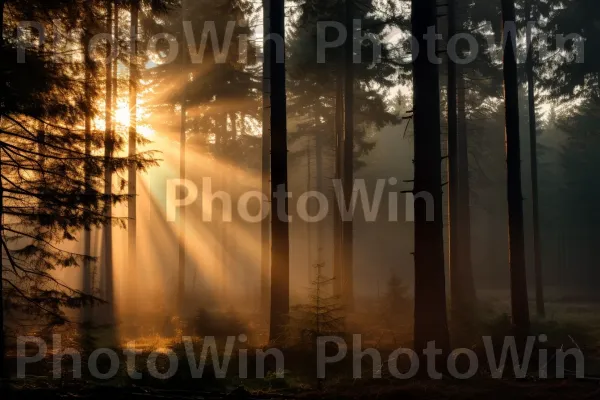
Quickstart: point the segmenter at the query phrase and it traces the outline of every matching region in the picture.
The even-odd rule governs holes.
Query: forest
[[[600,226],[600,190],[593,187],[600,148],[600,14],[590,0],[0,0],[0,399],[373,399],[474,399],[596,399],[600,391],[600,273],[594,226]]]

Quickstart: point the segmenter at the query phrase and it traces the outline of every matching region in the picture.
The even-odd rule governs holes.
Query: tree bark
[[[84,61],[85,73],[84,92],[85,104],[85,130],[84,134],[85,150],[84,175],[85,195],[91,195],[91,175],[88,163],[91,156],[92,126],[92,96],[91,92],[92,70],[92,60],[89,51],[89,45],[91,37],[90,27],[92,23],[92,10],[88,1],[86,4],[87,8],[86,13],[86,21],[83,40]],[[93,287],[91,265],[91,261],[84,258],[82,268],[82,283],[83,293],[89,296],[93,294]],[[86,223],[83,233],[83,254],[87,257],[91,256],[91,227]],[[92,320],[92,309],[90,304],[85,304],[83,310],[83,323],[84,329],[89,330]],[[89,221],[89,207],[86,206],[84,221]]]
[[[449,338],[446,311],[445,279],[441,175],[440,108],[439,78],[437,65],[429,61],[425,51],[421,51],[413,64],[414,128],[414,194],[427,193],[432,196],[434,203],[433,222],[427,219],[427,205],[425,200],[417,200],[414,207],[415,215],[415,306],[414,347],[417,352],[425,349],[429,341],[435,341],[437,348],[447,352],[449,348]],[[428,27],[436,26],[437,14],[436,0],[412,0],[412,32],[422,50],[426,48],[424,36],[427,32]]]
[[[136,0],[131,2],[130,16],[131,14],[130,31],[130,49],[129,80],[129,105],[130,113],[128,147],[128,153],[130,158],[135,157],[137,152],[137,104],[139,73],[138,68],[138,46],[139,0]],[[128,200],[128,273],[130,278],[128,287],[131,292],[128,301],[137,304],[137,192],[137,173],[135,165],[131,165],[128,170],[128,193],[130,196]]]
[[[270,135],[270,49],[268,45],[264,45],[263,72],[263,105],[262,128],[262,164],[261,168],[262,176],[262,191],[264,196],[263,211],[268,210],[270,205]],[[269,311],[270,288],[269,279],[270,266],[271,262],[270,255],[270,213],[261,220],[261,265],[260,288],[260,308],[261,314],[266,316]],[[269,4],[271,0],[263,0],[263,27],[265,38],[269,31]]]
[[[307,254],[307,284],[310,286],[313,280],[312,273],[313,258],[312,251],[312,237],[311,222],[305,222],[307,230],[306,246]],[[312,172],[311,153],[310,148],[313,141],[310,135],[305,137],[306,147],[307,172],[306,187],[306,191],[307,193],[311,191],[312,177]]]
[[[464,304],[461,275],[461,262],[459,252],[459,243],[461,239],[458,233],[458,228],[460,221],[458,210],[459,199],[458,189],[459,185],[458,178],[458,132],[457,109],[457,69],[456,64],[449,55],[447,67],[448,71],[447,93],[448,101],[448,179],[449,195],[448,193],[449,213],[449,268],[451,311],[451,321],[453,327],[458,328],[462,326],[462,316]],[[456,0],[448,0],[448,40],[456,35]]]
[[[346,0],[345,5],[346,29],[349,34],[344,46],[345,65],[344,82],[344,138],[343,181],[345,204],[349,207],[353,189],[354,153],[354,83],[353,36],[354,32],[353,23],[354,8],[353,3],[354,0]],[[343,288],[343,304],[351,311],[354,307],[353,280],[353,216],[351,215],[343,221],[343,272],[342,276]]]
[[[116,136],[117,124],[116,113],[118,109],[118,59],[116,56],[113,61],[112,72],[112,87],[113,91],[112,100],[112,109],[116,116],[112,119],[112,131]],[[119,0],[115,0],[114,5],[113,28],[113,36],[115,40],[115,45],[118,49],[120,47],[119,38]]]
[[[463,272],[463,288],[465,292],[465,307],[469,307],[464,311],[474,318],[476,310],[477,298],[473,273],[471,253],[471,222],[469,168],[468,153],[467,123],[466,106],[466,91],[464,73],[463,67],[457,67],[458,140],[458,210],[460,221],[458,229],[458,234],[460,239],[459,246],[459,251],[461,262],[461,268]]]
[[[111,201],[112,191],[112,175],[111,160],[113,151],[114,135],[112,129],[113,112],[112,105],[112,97],[113,91],[112,82],[112,62],[108,61],[106,65],[105,122],[104,151],[104,158],[105,174],[104,178],[105,184],[104,191],[106,198],[105,208],[104,212],[107,219],[103,227],[104,263],[104,300],[108,303],[106,309],[106,322],[110,324],[114,321],[113,263],[112,238],[112,205]],[[107,18],[106,25],[109,35],[113,34],[112,30],[113,26],[113,0],[107,0]],[[107,57],[110,61],[113,49],[110,44],[107,47]]]
[[[528,84],[530,150],[532,189],[533,225],[534,265],[535,277],[536,299],[536,308],[538,316],[545,317],[545,312],[544,295],[542,265],[541,250],[539,207],[538,173],[537,154],[537,124],[536,120],[534,75],[532,35],[531,29],[527,25],[526,32],[527,54],[526,69]],[[526,19],[527,23],[532,20],[531,0],[527,0],[526,5]]]
[[[183,71],[183,75],[180,119],[180,152],[179,177],[182,181],[186,179],[186,143],[187,139],[186,134],[187,92],[187,83],[188,79],[187,70],[187,56],[186,52],[185,39],[182,30],[181,44]],[[185,242],[186,238],[185,229],[185,218],[186,216],[185,207],[181,207],[179,211],[179,230],[178,253],[178,279],[177,302],[177,311],[179,315],[182,315],[185,302],[186,257],[185,250]],[[186,19],[186,1],[183,0],[181,5],[182,9],[182,24]]]
[[[338,202],[334,201],[334,209],[333,213],[334,218],[333,235],[333,270],[334,280],[333,284],[334,296],[341,299],[342,295],[343,267],[342,236],[343,236],[342,225],[342,220],[340,210],[338,206]],[[343,125],[344,121],[343,112],[343,83],[341,77],[342,75],[341,70],[336,80],[335,122],[335,179],[340,181],[342,177],[343,145],[343,140],[344,130]],[[341,195],[336,192],[334,196]]]
[[[528,334],[530,322],[529,317],[525,262],[524,239],[523,204],[521,180],[518,87],[518,82],[516,52],[516,32],[511,32],[508,36],[503,32],[503,37],[508,37],[504,46],[503,64],[505,104],[507,175],[507,190],[509,229],[509,253],[511,293],[512,318],[516,335],[519,341],[524,340]],[[502,0],[502,13],[503,31],[506,29],[506,22],[515,20],[515,9],[514,0]]]
[[[316,191],[319,193],[323,193],[322,181],[323,169],[323,151],[322,136],[323,132],[319,131],[315,136],[315,167],[316,171],[315,175],[316,185]],[[323,225],[321,222],[317,222],[317,234],[316,238],[317,244],[317,260],[320,265],[324,262],[323,257]]]
[[[449,251],[452,329],[454,337],[463,337],[473,331],[475,294],[471,263],[470,246],[469,182],[466,134],[465,90],[462,72],[452,58],[448,56],[448,151],[449,203],[450,224],[449,231],[450,242]],[[456,35],[458,22],[456,10],[457,0],[449,0],[448,7],[448,40]]]
[[[288,212],[288,201],[287,196],[281,199],[276,194],[278,187],[287,192],[288,171],[287,166],[287,125],[286,102],[285,61],[284,49],[277,49],[275,41],[271,40],[268,44],[270,48],[271,96],[271,190],[273,213],[271,225],[272,241],[271,258],[272,262],[271,273],[271,305],[270,340],[276,342],[283,338],[288,319],[289,307],[289,237]],[[285,35],[285,0],[272,0],[269,5],[270,15],[270,33],[277,37],[284,39]],[[278,55],[282,62],[277,62]]]

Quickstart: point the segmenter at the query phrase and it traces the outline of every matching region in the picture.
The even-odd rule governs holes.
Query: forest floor
[[[61,388],[26,388],[14,389],[0,396],[3,400],[37,400],[44,399],[53,400],[76,399],[103,400],[107,399],[114,400],[138,399],[143,400],[169,400],[173,399],[192,400],[219,400],[223,399],[256,400],[276,399],[274,400],[297,399],[309,400],[318,399],[333,400],[378,399],[382,400],[413,399],[436,400],[503,400],[507,399],[526,400],[593,400],[600,398],[600,381],[590,380],[575,381],[571,380],[526,381],[479,379],[466,381],[449,380],[433,381],[382,382],[381,380],[330,386],[322,390],[284,390],[263,392],[250,392],[240,388],[228,391],[188,391],[172,389],[162,390],[137,387],[88,387],[68,386]]]
[[[335,373],[319,386],[315,380],[316,364],[305,351],[286,350],[285,379],[275,379],[269,375],[264,379],[240,380],[235,372],[223,381],[212,378],[196,380],[189,377],[189,372],[182,372],[166,383],[146,379],[146,367],[149,353],[155,351],[166,355],[166,350],[175,350],[181,358],[181,330],[171,320],[163,318],[165,329],[154,330],[155,320],[149,320],[146,330],[141,328],[130,338],[136,340],[136,349],[143,351],[136,364],[138,369],[144,373],[144,381],[133,381],[126,378],[127,374],[122,370],[118,378],[110,382],[76,379],[51,379],[53,350],[51,334],[47,333],[48,355],[37,365],[31,365],[24,380],[14,380],[11,392],[0,392],[0,400],[77,399],[201,400],[238,399],[242,400],[285,399],[365,399],[488,400],[521,399],[525,400],[600,399],[600,302],[588,299],[570,298],[560,295],[547,301],[547,317],[542,319],[532,318],[532,335],[547,335],[549,348],[558,349],[580,348],[585,354],[585,379],[538,379],[531,377],[524,380],[490,378],[487,370],[466,381],[449,378],[439,380],[361,379],[335,378]],[[347,325],[349,332],[361,332],[363,348],[372,347],[380,349],[384,358],[393,349],[410,345],[412,333],[411,316],[407,315],[385,318],[380,315],[364,311],[354,314]],[[199,355],[203,346],[201,338],[210,335],[221,337],[247,332],[249,349],[263,348],[262,342],[267,335],[255,316],[203,313],[195,317],[202,322],[194,331],[194,354]],[[481,310],[481,326],[476,335],[489,335],[502,338],[510,333],[510,322],[506,292],[488,292]],[[77,347],[80,340],[78,333],[62,331],[62,347]],[[14,377],[16,369],[16,349],[10,351],[10,369]],[[112,342],[114,336],[98,333],[95,348],[103,347],[104,336],[110,337]],[[340,376],[352,376],[351,359]],[[113,348],[120,354],[129,338]],[[73,364],[65,366],[65,375],[72,375]],[[464,346],[481,351],[481,343]],[[366,376],[373,371],[364,364]],[[232,359],[230,364],[237,366],[239,361]],[[35,346],[27,352],[38,352]],[[254,366],[254,358],[246,360]],[[101,358],[99,367],[106,363]],[[534,357],[532,365],[538,364]]]

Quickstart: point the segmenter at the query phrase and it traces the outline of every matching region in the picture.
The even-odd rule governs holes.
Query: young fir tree
[[[334,278],[330,278],[324,275],[322,270],[324,266],[321,262],[314,265],[315,275],[309,290],[308,303],[297,305],[291,308],[291,316],[290,327],[298,333],[301,344],[307,344],[311,346],[315,346],[318,338],[323,336],[334,335],[339,335],[343,329],[344,323],[344,309],[340,302],[340,296],[332,294]]]

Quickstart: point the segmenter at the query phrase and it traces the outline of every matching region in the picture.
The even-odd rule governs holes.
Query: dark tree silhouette
[[[449,338],[446,311],[442,202],[440,123],[440,91],[437,65],[429,60],[427,52],[421,50],[413,64],[414,180],[414,195],[425,193],[432,197],[434,202],[433,220],[428,219],[428,204],[423,200],[416,200],[415,205],[415,250],[414,254],[415,278],[415,309],[414,346],[417,352],[425,349],[429,341],[435,341],[437,346],[444,351],[449,350]],[[436,26],[437,9],[435,0],[420,1],[412,0],[412,33],[422,50],[427,48],[424,37],[429,27]]]
[[[137,122],[138,118],[137,107],[137,103],[139,80],[139,65],[140,61],[138,53],[139,49],[139,44],[138,40],[139,32],[139,18],[140,0],[132,0],[130,7],[130,34],[129,77],[129,108],[130,116],[129,127],[128,152],[130,157],[134,156],[137,151]],[[131,283],[129,296],[127,298],[131,301],[135,301],[137,297],[137,244],[137,171],[132,166],[128,171],[128,194],[131,196],[128,201],[128,259],[127,274]]]
[[[186,179],[186,153],[187,131],[188,87],[189,76],[184,72],[181,77],[180,122],[180,134],[179,143],[180,141],[179,178],[182,180]],[[186,263],[185,246],[185,221],[186,215],[185,208],[181,208],[179,215],[179,229],[178,252],[178,278],[177,301],[177,312],[181,314],[183,310],[185,299]],[[182,29],[181,42],[181,59],[182,70],[186,71],[188,63],[186,51],[187,49],[186,41]],[[181,0],[181,20],[182,28],[188,15],[187,0]]]
[[[343,193],[346,205],[350,205],[354,183],[354,126],[355,122],[354,115],[354,38],[355,32],[354,25],[354,0],[345,0],[345,25],[348,36],[345,42],[344,49],[344,110],[343,181]],[[343,220],[342,238],[343,265],[342,280],[343,302],[349,310],[353,310],[354,302],[353,286],[354,284],[353,277],[354,260],[353,253],[354,235],[352,218],[347,218]]]
[[[86,51],[84,54],[84,100],[87,106],[85,109],[85,133],[84,131],[85,153],[86,159],[91,156],[93,110],[91,105],[93,94],[92,89],[93,78],[92,74],[95,66],[90,53]],[[86,8],[84,23],[84,29],[82,37],[82,44],[84,48],[89,48],[90,41],[92,37],[93,15],[92,1],[85,2]],[[93,295],[93,287],[91,259],[84,259],[82,269],[82,285],[83,293],[89,295]],[[91,229],[89,225],[85,225],[83,233],[83,254],[87,256],[91,256]],[[84,165],[84,183],[87,194],[89,194],[92,187],[90,167],[87,162]],[[88,328],[92,322],[92,313],[90,305],[85,305],[83,313],[83,322]],[[89,210],[86,210],[86,220],[89,214]]]
[[[84,255],[57,244],[74,243],[82,232],[116,223],[124,227],[125,221],[106,214],[107,208],[128,198],[126,194],[104,192],[106,172],[118,173],[132,167],[143,169],[154,163],[149,154],[126,157],[105,157],[102,153],[104,143],[101,133],[92,129],[91,121],[97,114],[95,104],[102,100],[98,90],[102,81],[112,79],[111,74],[99,75],[89,57],[71,59],[71,54],[49,52],[47,45],[29,46],[25,53],[25,62],[17,65],[16,37],[10,35],[2,40],[0,66],[3,82],[0,100],[1,188],[3,229],[0,244],[3,250],[2,270],[3,330],[15,331],[25,322],[54,325],[70,322],[65,310],[87,306],[101,302],[88,281],[83,290],[73,289],[52,275],[55,270],[84,266],[84,273],[89,273],[89,267],[96,259],[89,256],[89,245],[84,237]],[[91,21],[97,21],[106,2],[70,1],[50,2],[8,3],[2,15],[8,32],[15,32],[18,21],[29,19],[37,21],[47,30],[58,19],[67,30],[83,32],[72,47],[82,53],[95,27]],[[114,151],[122,149],[123,141],[115,140],[111,145]],[[85,319],[90,319],[86,309]]]
[[[104,174],[104,192],[107,197],[111,196],[112,192],[113,173],[110,162],[112,156],[115,137],[113,129],[113,65],[112,61],[115,48],[113,44],[107,46],[106,54],[105,97],[105,119],[104,152],[105,163]],[[102,275],[103,279],[102,296],[108,303],[103,318],[105,322],[111,324],[114,320],[113,262],[112,239],[112,203],[107,203],[104,210],[106,221],[103,227],[103,268]],[[117,35],[113,31],[113,6],[116,10],[116,5],[113,0],[107,0],[106,5],[106,32],[114,38]]]
[[[264,41],[263,46],[263,83],[262,123],[261,158],[261,179],[262,192],[266,199],[270,199],[270,107],[270,48]],[[267,315],[269,311],[270,286],[269,281],[269,274],[271,265],[270,244],[270,218],[264,218],[261,222],[261,252],[260,311],[263,315]],[[263,31],[266,38],[269,31],[269,22],[270,0],[263,0]],[[268,201],[263,205],[264,209],[268,209],[269,205]]]
[[[507,184],[509,227],[509,251],[511,294],[512,318],[516,335],[521,341],[528,335],[530,322],[529,315],[525,259],[523,205],[521,178],[521,164],[519,122],[518,77],[516,51],[516,32],[506,31],[508,22],[515,22],[515,9],[514,0],[502,0],[503,39],[507,41],[503,43],[504,55],[503,53],[504,78],[505,116],[506,144]]]
[[[468,153],[466,138],[465,113],[465,88],[463,75],[453,58],[463,54],[448,55],[448,80],[447,84],[448,102],[448,156],[449,200],[449,269],[452,328],[453,335],[459,335],[458,331],[467,332],[472,330],[474,321],[475,293],[471,263],[470,246],[470,231]],[[448,5],[448,41],[458,33],[457,27],[461,26],[457,12],[458,0],[449,0]]]
[[[458,228],[460,219],[458,214],[459,204],[459,197],[458,190],[459,186],[458,175],[458,129],[457,88],[457,71],[456,64],[452,57],[448,56],[448,61],[447,65],[448,71],[447,91],[448,103],[448,170],[449,192],[448,196],[449,208],[449,259],[451,303],[452,309],[452,319],[453,325],[458,322],[458,315],[463,312],[464,301],[462,301],[462,296],[460,271],[461,265],[459,255],[459,248],[458,244],[460,240]],[[448,40],[456,35],[456,0],[448,0]]]
[[[530,144],[530,156],[532,188],[533,228],[534,264],[536,297],[536,309],[538,316],[545,317],[544,291],[543,284],[541,243],[540,234],[539,199],[538,180],[537,132],[534,66],[534,53],[532,37],[532,31],[528,25],[526,31],[527,58],[526,63],[526,70],[528,89],[529,134]],[[533,0],[526,0],[525,9],[525,19],[528,24],[532,19],[532,4]]]
[[[333,178],[342,184],[338,199],[346,201],[345,195],[352,192],[353,178],[346,179],[344,175],[352,175],[365,163],[360,159],[375,147],[375,143],[370,137],[370,133],[387,125],[398,122],[397,117],[389,111],[385,98],[388,89],[397,84],[395,77],[397,67],[389,60],[390,46],[384,40],[385,32],[393,23],[372,12],[376,8],[371,0],[336,1],[326,2],[311,0],[297,0],[299,14],[293,25],[293,35],[289,44],[289,61],[287,66],[289,90],[289,117],[301,122],[301,130],[289,133],[291,146],[306,135],[321,135],[322,147],[315,147],[316,155],[330,161],[333,166]],[[352,26],[352,22],[346,19],[346,6],[350,6],[353,18],[362,21],[362,31],[354,34],[368,35],[370,39],[377,41],[375,45],[370,41],[361,42],[361,62],[354,62],[350,39],[345,41],[345,45],[327,50],[324,64],[318,60],[318,41],[322,34],[330,41],[337,37],[334,30],[322,30],[318,26],[319,22],[336,21],[342,24]],[[342,291],[352,290],[352,270],[347,271],[345,266],[351,266],[353,262],[344,263],[344,252],[353,241],[350,234],[346,235],[346,245],[344,241],[343,228],[352,231],[352,221],[344,221],[334,198],[333,217],[333,267],[335,279],[333,285],[335,293],[343,298]],[[376,45],[381,48],[381,60],[373,60]],[[346,125],[351,131],[352,140],[345,141]],[[353,79],[346,79],[346,71],[349,67]],[[352,90],[350,95],[344,96],[349,83]],[[348,108],[349,112],[345,113],[345,104],[348,100]],[[351,123],[345,124],[346,117]],[[352,251],[346,253],[350,257]]]
[[[270,341],[276,341],[282,339],[285,332],[289,310],[289,237],[288,214],[288,199],[277,195],[278,190],[287,192],[288,177],[287,160],[287,121],[286,98],[285,51],[285,0],[276,0],[269,3],[269,33],[282,40],[269,40],[270,67],[271,79],[270,96],[271,114],[270,118],[271,138],[271,203],[272,207],[271,234],[272,241],[271,260],[271,284]]]

